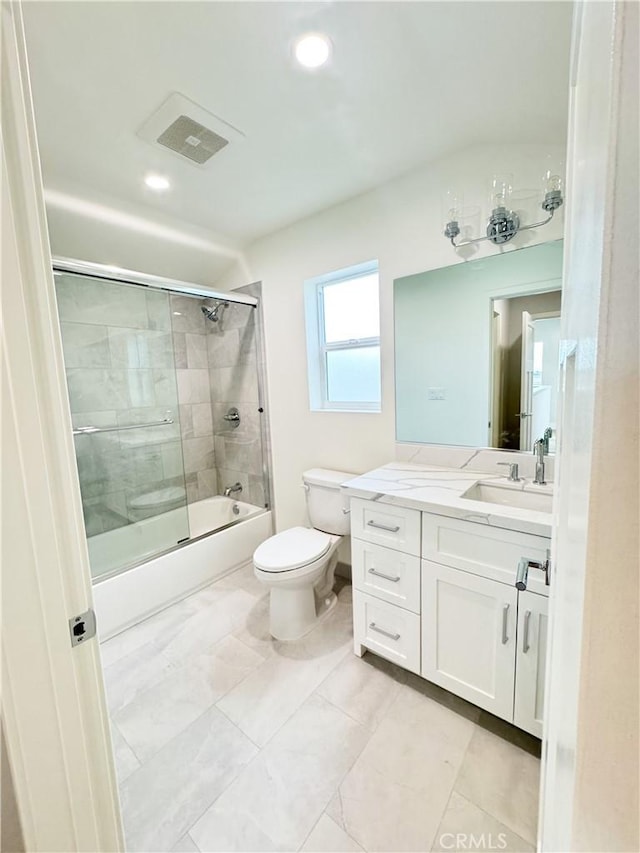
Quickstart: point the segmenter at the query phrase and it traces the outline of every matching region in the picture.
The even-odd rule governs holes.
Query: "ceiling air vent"
[[[228,144],[228,140],[207,128],[185,115],[181,115],[158,137],[157,142],[199,164],[203,164],[224,147]]]
[[[149,118],[138,132],[139,137],[156,146],[161,146],[174,152],[197,166],[203,166],[216,154],[229,145],[244,140],[244,134],[224,121],[178,93],[173,93],[153,115]]]

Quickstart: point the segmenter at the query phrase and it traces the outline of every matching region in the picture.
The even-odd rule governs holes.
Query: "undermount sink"
[[[524,491],[520,488],[510,488],[505,486],[479,482],[475,484],[460,496],[466,499],[537,511],[551,513],[553,497],[552,493],[547,491]]]

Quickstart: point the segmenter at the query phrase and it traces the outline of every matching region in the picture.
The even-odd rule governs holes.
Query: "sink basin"
[[[520,488],[515,489],[504,486],[485,483],[476,483],[460,496],[464,499],[473,500],[549,513],[552,511],[553,494],[547,491],[524,491]]]

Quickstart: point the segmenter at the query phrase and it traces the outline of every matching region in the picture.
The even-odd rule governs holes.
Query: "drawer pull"
[[[526,654],[529,650],[530,646],[529,641],[529,627],[531,614],[530,610],[525,611],[524,619],[523,642],[523,653]]]
[[[395,641],[400,640],[400,634],[396,633],[394,634],[383,629],[377,626],[375,622],[371,622],[369,626],[370,629],[379,633]]]
[[[380,572],[373,568],[369,568],[368,573],[384,579],[395,583],[400,581],[400,576],[396,576],[394,577]]]
[[[508,614],[510,606],[508,603],[503,606],[502,621],[502,644],[506,644],[508,642],[507,627]]]
[[[376,522],[370,519],[367,523],[368,526],[394,533],[396,533],[400,530],[400,526],[389,526],[382,524]]]

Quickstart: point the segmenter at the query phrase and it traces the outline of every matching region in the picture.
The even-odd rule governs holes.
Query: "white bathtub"
[[[187,534],[184,509],[174,510],[88,539],[93,574],[96,578],[93,593],[100,641],[108,638],[251,560],[255,548],[272,534],[272,513],[262,508],[220,496],[196,502],[188,508],[190,540],[175,549],[176,542]],[[118,563],[143,561],[148,556],[147,560],[114,576],[100,580],[100,569]],[[152,556],[163,542],[174,550],[156,557]]]

